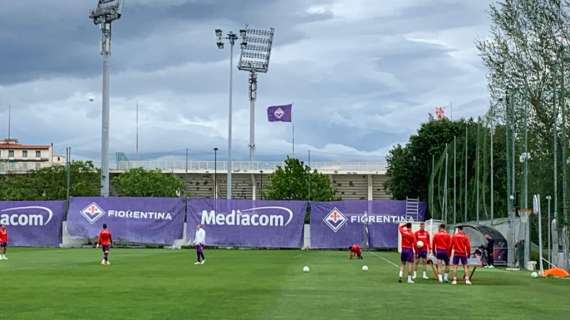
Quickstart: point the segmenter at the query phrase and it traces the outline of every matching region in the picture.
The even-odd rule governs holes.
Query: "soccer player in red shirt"
[[[7,245],[8,241],[8,233],[6,228],[4,225],[0,225],[0,260],[9,260],[6,256]]]
[[[425,229],[425,223],[420,221],[420,229],[414,233],[414,237],[415,235],[414,247],[416,254],[415,266],[413,274],[413,279],[416,280],[416,272],[418,268],[418,263],[422,262],[424,270],[422,276],[423,279],[430,279],[427,275],[427,257],[430,250],[430,234]],[[420,249],[417,245],[419,241],[423,241],[423,245]]]
[[[460,263],[463,265],[465,282],[469,286],[471,283],[469,278],[468,265],[468,258],[471,252],[470,241],[468,237],[464,232],[462,226],[457,226],[457,232],[452,238],[453,279],[452,284],[457,284],[457,267]]]
[[[404,271],[405,266],[407,266],[407,282],[413,285],[414,281],[412,279],[412,273],[414,261],[414,247],[415,237],[412,231],[412,223],[407,223],[399,227],[399,231],[401,236],[401,261],[399,273],[399,282],[402,282]]]
[[[439,224],[439,231],[434,235],[432,248],[437,260],[436,268],[436,272],[438,277],[439,282],[442,283],[443,281],[448,282],[449,264],[449,254],[451,250],[451,237],[446,230],[445,224]],[[443,276],[442,273],[443,269],[444,271]]]
[[[355,257],[356,257],[359,259],[363,259],[362,255],[362,251],[360,245],[358,244],[354,244],[349,247],[349,258],[352,259]]]
[[[112,237],[111,233],[108,229],[106,224],[103,224],[103,227],[98,236],[98,238],[97,247],[101,246],[103,251],[103,258],[101,262],[101,264],[105,265],[110,265],[109,258],[108,258],[111,245],[112,245]]]

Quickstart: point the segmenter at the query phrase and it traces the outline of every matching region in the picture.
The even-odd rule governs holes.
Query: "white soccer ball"
[[[532,272],[531,275],[532,278],[538,278],[538,273],[536,272]]]
[[[303,272],[307,273],[311,270],[310,269],[308,266],[304,266],[303,268]]]
[[[423,248],[424,246],[424,242],[420,240],[421,241],[417,241],[417,245],[416,243],[417,248]]]
[[[362,267],[362,271],[366,271],[364,272],[368,271],[368,266],[364,265]]]

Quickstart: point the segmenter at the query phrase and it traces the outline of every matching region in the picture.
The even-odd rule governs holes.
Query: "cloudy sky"
[[[274,27],[276,31],[269,72],[259,76],[256,122],[257,153],[260,159],[281,159],[291,151],[291,127],[286,123],[267,123],[265,109],[268,105],[294,103],[296,152],[304,157],[310,149],[313,157],[322,159],[381,160],[393,144],[405,142],[407,138],[437,105],[453,105],[453,118],[481,115],[488,105],[485,72],[474,45],[474,40],[488,37],[488,0],[126,0],[122,20],[113,24],[111,91],[111,152],[135,152],[135,105],[140,104],[140,151],[148,156],[182,155],[188,147],[193,159],[210,159],[212,147],[219,147],[223,159],[227,144],[229,49],[217,50],[213,30],[217,27],[237,31],[245,24],[258,27]],[[101,84],[99,46],[100,32],[87,17],[96,0],[19,0],[3,2],[0,12],[0,136],[7,135],[8,105],[12,105],[12,135],[27,143],[54,143],[60,153],[69,145],[76,157],[97,158],[100,142]],[[247,160],[249,129],[248,73],[234,72],[234,158]]]

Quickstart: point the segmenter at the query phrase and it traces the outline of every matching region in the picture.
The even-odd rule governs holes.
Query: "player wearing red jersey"
[[[8,241],[8,233],[6,228],[4,225],[0,225],[0,260],[8,260],[7,256],[6,258],[6,253]]]
[[[98,238],[97,247],[101,246],[102,247],[103,255],[103,260],[102,258],[101,264],[105,265],[110,265],[109,256],[110,248],[112,244],[112,237],[111,233],[108,229],[106,224],[103,224],[103,227],[98,236]]]
[[[352,259],[355,257],[356,257],[359,259],[363,259],[362,255],[362,251],[360,245],[358,244],[354,244],[349,247],[349,258]]]
[[[427,257],[430,250],[430,234],[425,229],[425,223],[420,221],[420,229],[414,233],[415,239],[414,244],[414,248],[416,253],[416,257],[413,275],[413,279],[415,280],[417,275],[416,273],[418,268],[418,264],[421,262],[423,265],[423,270],[422,279],[430,279],[427,275]],[[418,241],[422,241],[423,245],[422,248],[418,247]]]
[[[437,275],[440,283],[449,281],[448,275],[449,273],[449,254],[451,250],[451,237],[446,230],[445,224],[439,224],[439,231],[434,235],[432,248],[435,255],[437,259],[436,270]]]
[[[407,223],[404,225],[399,227],[399,231],[401,236],[401,259],[399,274],[399,282],[402,282],[405,267],[407,266],[407,283],[415,283],[412,279],[412,275],[414,260],[414,247],[415,237],[412,231],[412,227],[411,223]]]
[[[453,279],[452,284],[457,284],[457,267],[460,263],[463,265],[465,282],[469,286],[471,283],[469,278],[468,265],[468,259],[471,252],[470,241],[468,237],[464,232],[462,226],[457,226],[457,233],[453,236],[451,241],[452,245]]]

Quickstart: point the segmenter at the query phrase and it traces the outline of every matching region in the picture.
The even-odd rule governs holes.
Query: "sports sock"
[[[448,281],[449,278],[448,273],[444,273],[444,280],[447,281]]]
[[[413,271],[413,277],[416,277],[417,276],[416,271]]]
[[[441,283],[443,280],[443,278],[441,274],[438,274],[438,279]]]
[[[425,271],[423,271],[423,277],[427,277],[427,275]]]
[[[408,277],[408,281],[412,281],[412,278],[409,274]]]
[[[399,271],[399,278],[402,278],[403,276],[403,271]]]

